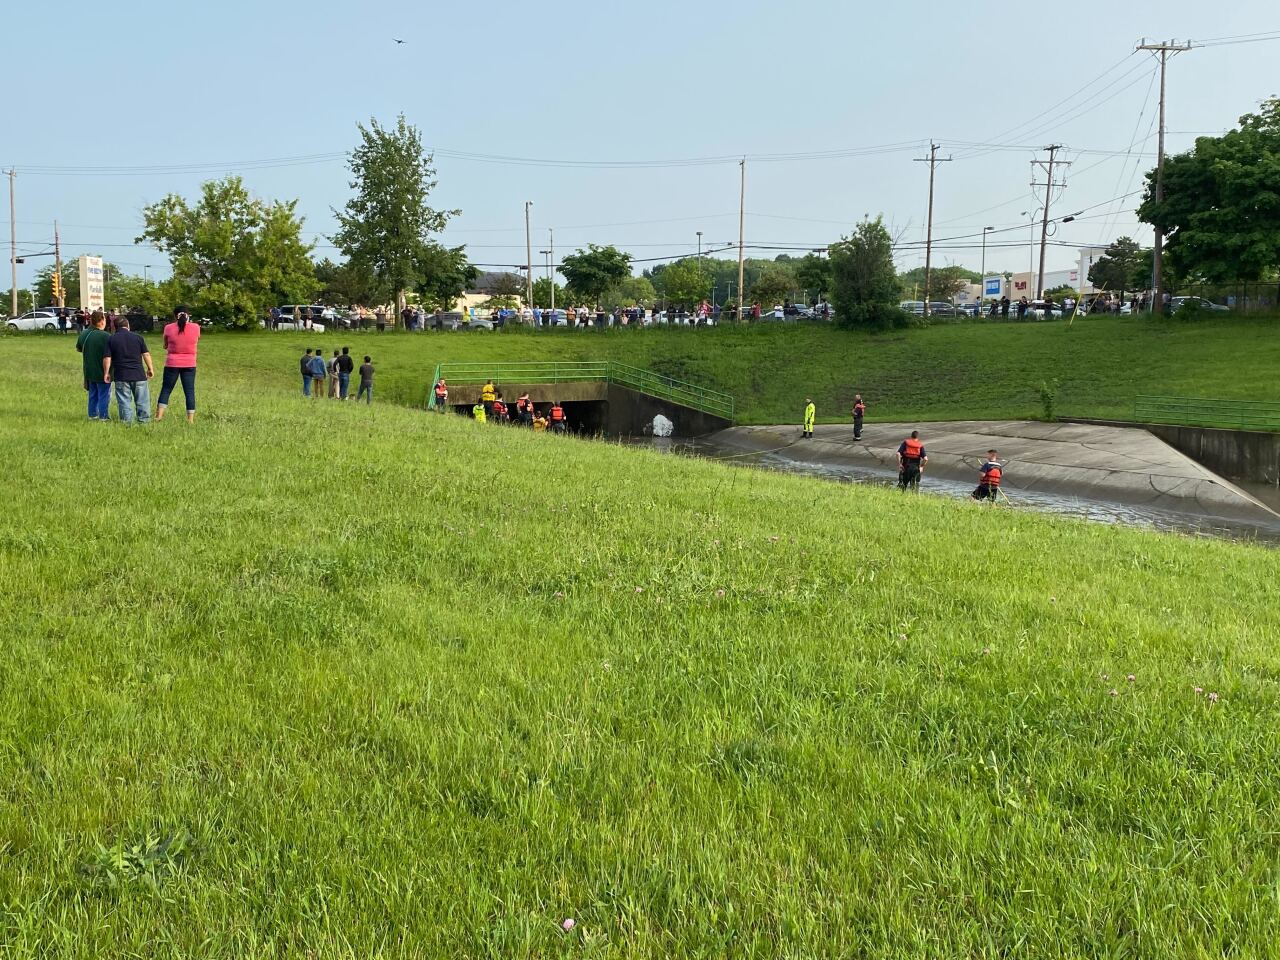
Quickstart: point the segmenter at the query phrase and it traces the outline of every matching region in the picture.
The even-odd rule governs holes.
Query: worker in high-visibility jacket
[[[816,414],[816,406],[811,398],[806,398],[806,404],[804,411],[803,437],[812,439]]]
[[[979,483],[972,495],[973,499],[980,501],[989,499],[994,501],[998,499],[1003,475],[1003,465],[998,459],[998,450],[992,449],[987,452],[987,459],[982,463]]]
[[[492,416],[493,404],[496,397],[496,389],[491,379],[486,381],[481,390],[481,403],[483,404],[486,416]]]
[[[478,422],[483,423],[487,421],[487,413],[484,405],[482,402],[474,405],[472,409],[473,418]]]
[[[923,443],[920,439],[918,431],[912,431],[911,435],[900,444],[897,453],[900,470],[899,477],[899,487],[904,490],[917,490],[928,459]]]

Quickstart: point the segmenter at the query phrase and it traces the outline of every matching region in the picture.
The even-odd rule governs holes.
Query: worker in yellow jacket
[[[806,405],[804,411],[803,437],[812,439],[816,415],[816,407],[811,398],[806,398]]]
[[[493,405],[496,398],[496,389],[491,379],[486,381],[481,391],[481,401],[483,405],[486,418],[491,417],[493,412]]]

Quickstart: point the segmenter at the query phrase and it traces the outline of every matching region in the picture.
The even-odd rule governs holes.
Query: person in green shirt
[[[105,381],[103,361],[109,336],[105,330],[106,318],[100,309],[93,313],[88,326],[78,335],[75,348],[82,354],[84,387],[88,395],[88,417],[90,421],[109,421],[110,384]]]

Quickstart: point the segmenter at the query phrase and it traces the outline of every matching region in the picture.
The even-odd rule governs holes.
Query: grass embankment
[[[1280,400],[1280,320],[1244,317],[1193,323],[1136,318],[1083,318],[1072,324],[952,324],[879,335],[838,331],[826,327],[802,325],[594,332],[562,330],[520,334],[285,334],[207,339],[201,350],[215,350],[249,374],[292,375],[303,347],[351,344],[354,351],[374,354],[384,398],[421,404],[437,361],[488,360],[615,359],[733,394],[743,423],[798,422],[806,395],[815,397],[821,422],[847,422],[854,392],[863,391],[877,420],[1016,419],[1040,416],[1039,386],[1058,378],[1058,414],[1064,416],[1129,419],[1136,394]]]
[[[1280,940],[1276,895],[1280,558],[1259,548],[1165,536],[689,461],[381,406],[303,402],[287,377],[254,387],[210,338],[200,374],[205,411],[194,430],[177,417],[144,430],[82,422],[82,396],[65,369],[42,363],[44,345],[6,342],[0,352],[0,439],[10,452],[5,524],[0,529],[0,746],[0,939],[5,957],[528,957],[688,957],[1267,956]]]

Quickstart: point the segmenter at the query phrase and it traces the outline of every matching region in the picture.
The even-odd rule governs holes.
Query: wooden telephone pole
[[[1157,172],[1154,193],[1154,201],[1157,206],[1163,201],[1163,174],[1165,162],[1166,109],[1166,79],[1167,65],[1170,54],[1188,51],[1193,46],[1189,43],[1179,44],[1174,42],[1148,43],[1144,40],[1136,49],[1159,53],[1160,70],[1159,124]],[[1153,268],[1153,310],[1163,310],[1164,298],[1163,256],[1164,232],[1157,224],[1154,228]]]
[[[925,280],[923,316],[927,319],[931,316],[930,299],[931,292],[932,240],[932,229],[934,198],[935,173],[938,164],[942,162],[951,162],[951,158],[940,159],[936,156],[939,146],[931,141],[929,158],[915,158],[914,162],[927,162],[930,166],[927,224]]]
[[[1039,274],[1037,283],[1033,287],[1033,294],[1043,299],[1046,291],[1045,276],[1047,233],[1050,206],[1052,201],[1052,191],[1054,187],[1065,187],[1065,183],[1055,183],[1053,178],[1057,152],[1062,149],[1062,145],[1056,144],[1045,148],[1049,155],[1047,164],[1043,161],[1032,161],[1034,165],[1041,166],[1046,170],[1046,190],[1042,220],[1039,260]],[[1068,166],[1071,164],[1063,162],[1059,166]],[[1039,186],[1033,182],[1032,186]]]

